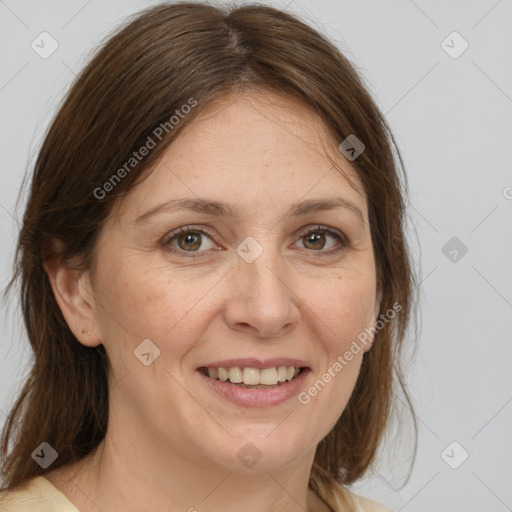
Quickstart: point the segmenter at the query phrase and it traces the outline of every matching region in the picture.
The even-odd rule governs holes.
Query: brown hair
[[[32,451],[45,440],[59,452],[52,469],[78,460],[92,451],[105,436],[108,418],[108,363],[103,345],[90,349],[76,340],[61,314],[42,264],[45,258],[81,258],[82,270],[93,268],[95,243],[102,225],[118,201],[142,179],[144,170],[151,169],[178,134],[210,102],[245,88],[280,92],[299,99],[319,115],[338,143],[353,133],[365,144],[365,151],[352,163],[361,178],[367,197],[372,241],[376,257],[378,288],[382,293],[381,314],[398,302],[403,309],[377,333],[373,348],[365,354],[356,386],[347,406],[333,429],[318,445],[309,486],[334,508],[344,500],[343,484],[350,484],[362,476],[374,460],[392,409],[394,389],[400,385],[412,410],[400,369],[400,356],[414,304],[415,279],[404,235],[405,174],[398,175],[404,164],[389,128],[353,66],[331,42],[295,16],[268,6],[252,5],[222,9],[204,3],[181,3],[154,6],[140,13],[109,37],[77,78],[49,128],[37,158],[17,248],[15,273],[6,291],[19,279],[24,320],[35,358],[30,374],[5,424],[2,440],[3,475],[5,488],[13,488],[44,471],[31,458]],[[199,103],[170,130],[149,154],[111,187],[103,187],[160,126],[193,98]],[[56,255],[50,242],[54,239],[62,241],[62,251]],[[400,165],[394,160],[393,147]]]

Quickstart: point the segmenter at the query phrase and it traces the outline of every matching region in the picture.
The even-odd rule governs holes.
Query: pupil
[[[320,247],[316,243],[317,242],[325,235],[321,234],[317,234],[313,233],[313,234],[308,235],[308,243],[312,243],[315,248],[315,243],[316,245],[316,247]],[[322,248],[324,244],[321,244],[320,248]]]
[[[180,241],[185,240],[185,244],[184,248],[187,249],[198,249],[200,245],[199,238],[197,235],[190,234],[186,234],[179,237]],[[190,245],[189,242],[192,242],[193,245]],[[195,240],[195,245],[194,243]]]

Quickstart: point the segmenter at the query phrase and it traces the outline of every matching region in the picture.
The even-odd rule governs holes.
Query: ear
[[[382,291],[379,289],[376,295],[376,299],[374,308],[374,312],[371,324],[367,330],[368,334],[368,341],[363,348],[364,353],[366,353],[372,348],[374,339],[376,334],[374,331],[369,328],[374,326],[379,316],[380,308],[382,297]]]
[[[96,307],[89,274],[88,272],[83,272],[73,269],[59,257],[56,256],[42,263],[47,274],[56,300],[68,326],[78,341],[84,345],[92,347],[102,344],[102,340],[97,326]]]
[[[383,294],[381,289],[379,289],[376,295],[376,300],[374,314],[374,321],[376,322],[378,318],[380,310],[381,303]]]

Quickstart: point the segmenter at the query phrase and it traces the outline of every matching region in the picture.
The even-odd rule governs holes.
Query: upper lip
[[[262,360],[257,358],[244,358],[224,360],[211,362],[200,365],[198,368],[217,368],[221,367],[225,368],[240,367],[246,368],[248,367],[262,369],[283,366],[308,367],[307,363],[299,359],[283,357],[275,358]]]

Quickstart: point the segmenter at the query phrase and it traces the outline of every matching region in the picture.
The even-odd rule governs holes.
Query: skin
[[[312,385],[350,346],[359,333],[374,323],[379,312],[374,255],[370,235],[366,198],[354,167],[339,153],[331,153],[356,186],[355,190],[329,160],[324,142],[331,138],[318,117],[297,100],[271,93],[243,93],[212,104],[180,134],[148,178],[131,190],[101,229],[94,272],[79,274],[58,261],[47,262],[46,269],[60,308],[78,340],[89,347],[103,343],[110,358],[110,414],[107,436],[95,451],[80,462],[51,471],[45,475],[82,511],[238,511],[242,503],[244,511],[325,511],[329,508],[307,487],[316,447],[342,414],[356,381],[365,348],[305,406],[294,397],[278,406],[246,409],[227,401],[203,386],[195,369],[205,362],[240,357],[295,357],[306,361],[312,370],[303,389]],[[238,218],[228,218],[183,210],[161,212],[136,224],[137,217],[164,201],[186,197],[208,199],[229,203],[240,210]],[[349,208],[340,207],[296,217],[285,217],[295,201],[344,197],[360,210],[362,218]],[[213,236],[199,234],[199,243],[188,242],[201,257],[191,259],[186,240],[171,239],[173,253],[164,244],[166,235],[184,226],[211,228]],[[142,365],[132,352],[146,338],[159,347],[161,355],[149,366]],[[256,260],[249,264],[236,253],[236,247],[249,235],[264,249]],[[314,245],[304,233],[318,224],[340,232],[350,241],[344,248],[332,234],[326,234]],[[263,454],[255,466],[248,470],[237,458],[238,451],[249,441]]]

